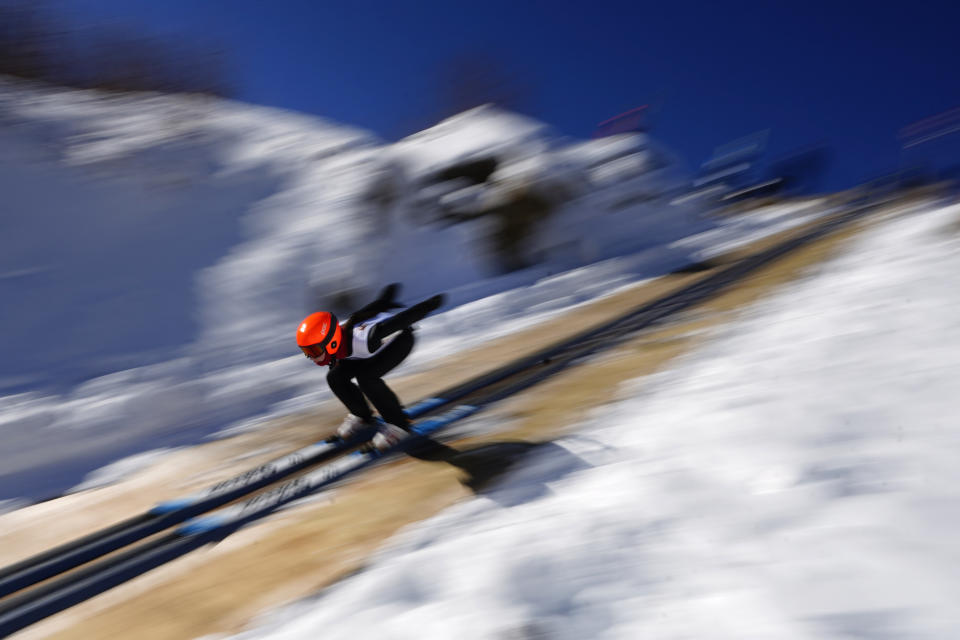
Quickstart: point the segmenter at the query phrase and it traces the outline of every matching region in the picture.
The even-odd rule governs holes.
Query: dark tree
[[[8,75],[57,85],[118,91],[153,91],[173,93],[197,93],[224,96],[233,94],[223,53],[212,48],[194,44],[176,44],[171,40],[149,35],[130,27],[123,29],[66,28],[59,26],[42,2],[8,1],[0,0],[0,74]]]
[[[530,105],[531,91],[529,84],[522,81],[515,71],[505,63],[483,53],[477,52],[466,52],[447,60],[440,64],[438,75],[438,91],[439,107],[442,117],[447,117],[484,104],[494,104],[508,110],[525,112]]]

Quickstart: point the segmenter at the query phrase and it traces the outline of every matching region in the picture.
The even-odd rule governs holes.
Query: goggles
[[[312,359],[315,358],[319,358],[328,355],[324,344],[317,344],[313,345],[300,347],[305,356]]]

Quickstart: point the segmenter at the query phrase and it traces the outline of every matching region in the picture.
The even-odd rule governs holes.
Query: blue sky
[[[898,130],[909,123],[960,105],[960,85],[958,81],[960,5],[953,3],[802,2],[794,6],[775,2],[500,2],[327,2],[315,0],[60,0],[52,5],[75,21],[90,24],[117,23],[160,35],[182,37],[225,49],[234,68],[240,99],[309,112],[368,129],[391,140],[430,124],[441,105],[440,81],[447,59],[481,55],[496,64],[527,96],[522,109],[568,135],[588,138],[596,123],[639,104],[653,104],[652,133],[696,166],[719,144],[759,130],[770,129],[770,159],[809,145],[828,144],[835,152],[830,187],[845,186],[896,168],[899,160]]]

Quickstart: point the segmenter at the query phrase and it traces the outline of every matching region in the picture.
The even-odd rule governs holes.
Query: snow
[[[144,94],[106,97],[98,92],[61,90],[0,78],[0,185],[7,214],[0,237],[0,353],[0,433],[0,499],[48,497],[74,486],[94,470],[129,456],[193,444],[210,437],[256,428],[272,417],[310,408],[329,396],[320,376],[292,352],[292,327],[318,306],[342,311],[358,307],[386,282],[402,281],[406,303],[445,289],[450,301],[445,313],[425,321],[419,348],[403,372],[427,366],[431,360],[538,321],[623,286],[688,264],[719,238],[709,233],[717,226],[694,208],[669,204],[685,178],[675,158],[649,138],[640,134],[587,142],[564,140],[536,121],[488,107],[466,112],[392,145],[368,133],[302,114],[208,98]],[[513,201],[519,192],[547,201],[553,212],[534,227],[524,251],[531,267],[504,274],[489,251],[492,217],[484,212]],[[461,178],[437,182],[438,173],[477,158],[493,158],[497,165],[486,183],[465,185]],[[786,215],[722,235],[726,242],[746,233],[768,233],[793,222]]]
[[[960,205],[901,212],[859,237],[851,248],[717,331],[707,345],[651,380],[625,382],[618,403],[603,407],[573,435],[543,447],[491,490],[403,531],[361,572],[313,598],[274,612],[234,640],[315,638],[319,628],[330,638],[717,638],[951,638],[960,635],[957,528],[960,524],[960,438],[954,420],[960,357],[960,290],[948,275],[960,271]]]
[[[15,511],[23,507],[28,506],[29,502],[18,500],[14,500],[0,500],[0,515],[9,512]]]
[[[348,145],[373,146],[373,138],[346,128],[283,112],[192,98],[155,96],[104,99],[93,92],[32,90],[0,83],[0,157],[4,203],[9,212],[0,246],[0,294],[11,313],[3,315],[3,363],[0,375],[28,379],[31,390],[54,384],[62,388],[98,375],[173,358],[196,335],[196,273],[212,265],[242,240],[245,215],[259,200],[280,189],[307,159],[306,152],[321,153]]]

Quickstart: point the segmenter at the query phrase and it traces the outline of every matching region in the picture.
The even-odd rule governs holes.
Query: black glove
[[[442,306],[446,298],[445,294],[438,294],[424,301],[424,305],[429,309],[429,312],[432,312]]]
[[[380,307],[385,310],[399,308],[405,306],[395,301],[401,287],[401,283],[393,283],[388,285],[383,289],[378,297],[378,302],[381,303]]]

